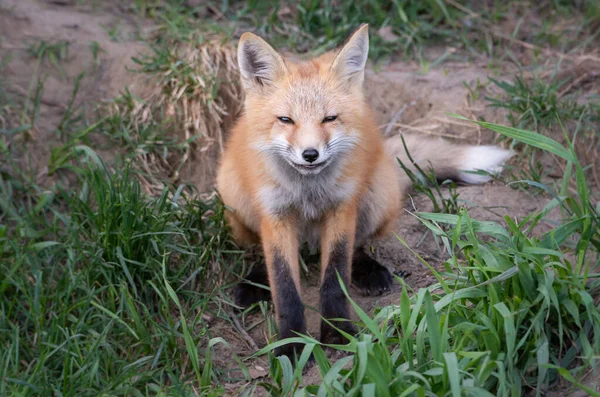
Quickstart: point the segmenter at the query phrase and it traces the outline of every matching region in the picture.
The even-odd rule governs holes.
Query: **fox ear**
[[[362,24],[348,39],[336,56],[332,65],[332,69],[343,79],[353,84],[359,85],[363,83],[365,66],[368,57],[369,43],[368,24]]]
[[[238,62],[242,78],[244,85],[247,90],[264,87],[272,84],[279,77],[286,73],[287,68],[283,59],[267,42],[252,33],[246,32],[241,36],[238,47]]]

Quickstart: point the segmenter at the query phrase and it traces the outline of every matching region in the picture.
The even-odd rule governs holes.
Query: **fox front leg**
[[[265,256],[270,287],[276,315],[276,320],[279,332],[279,338],[283,339],[297,336],[296,333],[306,334],[306,324],[304,314],[304,307],[300,295],[300,274],[298,258],[298,240],[295,222],[293,218],[275,219],[266,218],[261,223],[261,237]],[[303,345],[297,344],[288,344],[277,348],[274,352],[276,356],[285,355],[293,359],[294,354],[299,355]]]
[[[343,292],[338,278],[339,274],[345,286],[349,288],[351,277],[351,267],[354,244],[357,213],[356,205],[347,204],[328,215],[322,227],[321,256],[322,272],[320,292],[320,304],[321,314],[324,319],[346,319],[340,322],[330,321],[334,326],[347,333],[354,334],[356,330],[350,321],[348,302]],[[340,344],[344,342],[344,338],[340,332],[322,319],[320,330],[320,341],[329,344]]]

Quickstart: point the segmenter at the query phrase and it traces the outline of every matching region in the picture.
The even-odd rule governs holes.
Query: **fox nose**
[[[302,156],[306,161],[312,163],[317,160],[319,156],[319,152],[315,149],[310,148],[312,149],[307,149],[303,151]]]

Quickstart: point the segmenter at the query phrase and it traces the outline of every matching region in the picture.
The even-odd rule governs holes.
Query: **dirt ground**
[[[39,116],[28,138],[28,157],[37,172],[39,184],[48,183],[48,164],[52,147],[62,142],[53,131],[59,123],[73,90],[73,80],[85,70],[77,103],[84,108],[115,97],[127,87],[138,96],[145,98],[149,88],[141,75],[127,72],[134,64],[131,59],[149,49],[135,38],[137,31],[150,28],[145,23],[109,4],[97,9],[91,6],[65,1],[0,0],[0,59],[9,59],[3,71],[8,90],[15,95],[25,94],[36,71],[36,66],[27,50],[30,44],[40,41],[68,41],[68,57],[61,63],[64,73],[49,63],[42,63],[41,71],[46,77]],[[473,102],[465,85],[475,86],[478,80],[484,82],[490,74],[485,61],[468,63],[449,63],[424,73],[417,63],[393,63],[381,66],[377,72],[369,71],[366,80],[368,96],[378,115],[383,133],[393,134],[399,131],[443,136],[477,144],[494,142],[496,134],[449,117],[446,112],[458,113],[468,117],[483,116],[489,121],[504,122],[503,112],[484,107],[483,94]],[[481,186],[459,186],[460,200],[471,209],[470,213],[473,218],[503,222],[502,217],[508,215],[517,219],[544,207],[548,200],[546,196],[535,196],[495,181]],[[409,196],[405,203],[406,213],[398,220],[395,232],[420,255],[437,268],[444,262],[445,254],[420,222],[407,211],[430,211],[433,207],[424,196]],[[393,270],[406,270],[412,274],[405,280],[414,290],[428,285],[435,280],[427,268],[393,236],[372,244],[374,257]],[[215,320],[213,334],[220,333],[242,357],[253,353],[246,341],[227,325]],[[250,335],[261,348],[267,343],[266,325],[259,314],[246,317],[244,325],[251,330]],[[366,310],[399,302],[400,285],[383,297],[370,298],[352,295]],[[306,277],[303,297],[307,306],[318,307],[318,279]],[[307,310],[308,332],[314,335],[318,334],[319,315],[314,310]],[[262,358],[249,366],[257,378],[267,374],[268,364]],[[197,173],[191,172],[181,177],[201,187],[210,187],[213,181],[193,179]],[[89,48],[91,42],[97,42],[104,50],[95,61]],[[119,26],[119,40],[110,37],[106,27]],[[515,68],[508,64],[500,73],[509,78],[515,74]],[[109,162],[113,155],[109,149],[98,153]],[[308,373],[308,381],[319,379],[316,371]],[[589,92],[599,93],[597,85],[589,87]],[[584,66],[600,69],[600,65]],[[552,216],[558,220],[558,213]]]

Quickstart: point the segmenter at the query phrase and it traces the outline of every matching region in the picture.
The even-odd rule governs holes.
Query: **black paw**
[[[249,307],[254,304],[261,301],[268,301],[271,299],[271,295],[269,291],[263,288],[252,285],[245,282],[242,282],[235,287],[235,304],[244,309]]]
[[[271,299],[271,294],[269,290],[253,284],[261,284],[268,287],[268,278],[263,267],[258,266],[252,270],[245,280],[238,284],[235,288],[235,304],[245,309],[260,301],[267,301]]]
[[[354,254],[352,268],[352,284],[361,294],[369,296],[378,296],[390,290],[393,284],[393,277],[388,269],[370,257],[362,250],[357,250]]]
[[[295,368],[300,358],[305,347],[305,345],[300,343],[289,343],[291,344],[284,345],[277,348],[273,352],[275,357],[283,356],[287,356],[292,364],[293,367]],[[303,373],[312,367],[316,362],[313,354],[312,353],[303,368]]]
[[[330,362],[335,362],[343,358],[348,356],[352,353],[341,350],[336,350],[332,348],[327,347],[325,350],[325,353]]]
[[[332,327],[331,325],[324,321],[321,322],[320,337],[320,342],[326,344],[347,344],[349,341],[338,329],[344,332],[353,336],[357,334],[357,331],[353,324],[349,321],[331,321],[330,319],[331,324],[337,328]]]
[[[398,270],[393,273],[393,274],[401,278],[407,278],[411,273],[407,271],[402,270]]]
[[[303,349],[305,345],[300,343],[289,343],[284,345],[283,345],[274,349],[274,354],[277,358],[277,356],[287,356],[293,364],[294,359],[299,359]]]

